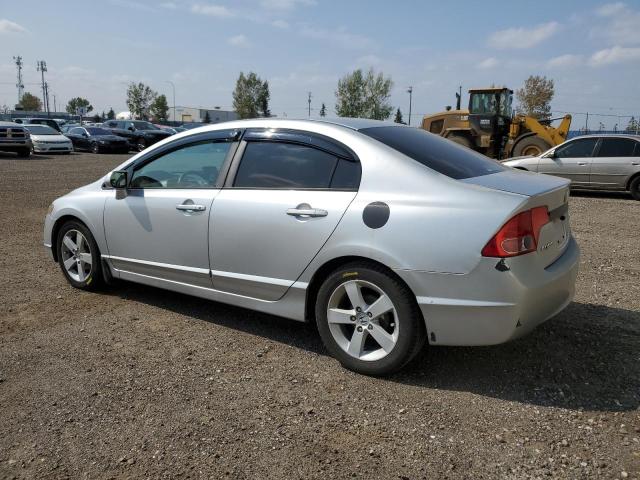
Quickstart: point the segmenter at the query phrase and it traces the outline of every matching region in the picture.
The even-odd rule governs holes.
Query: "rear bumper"
[[[565,308],[573,299],[580,255],[578,244],[572,237],[566,249],[554,263],[541,270],[529,255],[507,259],[508,271],[500,271],[495,268],[498,259],[482,258],[478,266],[468,274],[443,274],[400,270],[396,271],[407,283],[415,293],[427,327],[430,343],[436,345],[478,346],[500,344],[524,335]]]

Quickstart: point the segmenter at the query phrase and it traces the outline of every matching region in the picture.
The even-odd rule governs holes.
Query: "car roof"
[[[597,134],[593,134],[581,135],[573,137],[567,140],[571,140],[587,138],[628,138],[633,139],[640,142],[640,135],[632,134],[622,134],[609,133]]]
[[[13,122],[7,121],[0,121],[0,125],[4,126],[17,127],[21,127],[24,125]]]
[[[335,117],[337,118],[321,119],[299,119],[302,121],[317,122],[328,123],[345,127],[355,130],[361,130],[367,128],[390,126],[401,126],[403,125],[389,121],[384,121],[367,119],[342,117]]]

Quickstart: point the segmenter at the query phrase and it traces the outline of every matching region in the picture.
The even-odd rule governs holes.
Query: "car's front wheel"
[[[382,375],[392,373],[405,365],[417,354],[424,344],[426,336],[424,323],[415,299],[407,287],[391,274],[377,265],[364,263],[347,264],[333,272],[325,281],[319,290],[316,306],[316,319],[320,335],[327,349],[345,367],[360,373],[371,375]]]
[[[142,138],[141,138],[136,141],[136,143],[137,151],[139,152],[143,151],[146,147],[147,146],[145,140]]]
[[[72,220],[65,223],[58,232],[56,245],[58,261],[63,273],[70,284],[78,289],[94,290],[100,287],[103,282],[99,249],[89,229],[79,221]]]
[[[95,143],[92,143],[91,148],[92,153],[97,154],[101,153],[100,152],[100,148],[98,143],[97,142],[93,142]]]

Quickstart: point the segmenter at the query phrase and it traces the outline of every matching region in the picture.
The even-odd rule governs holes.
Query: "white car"
[[[23,126],[30,132],[33,146],[33,152],[38,153],[65,153],[67,154],[73,151],[73,146],[70,139],[49,126],[36,124],[28,124]]]

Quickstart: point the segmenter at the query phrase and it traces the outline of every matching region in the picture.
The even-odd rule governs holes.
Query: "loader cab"
[[[512,115],[512,101],[513,91],[507,88],[489,88],[485,89],[469,89],[469,126],[480,141],[480,147],[486,148],[496,154],[503,149],[509,133]]]

